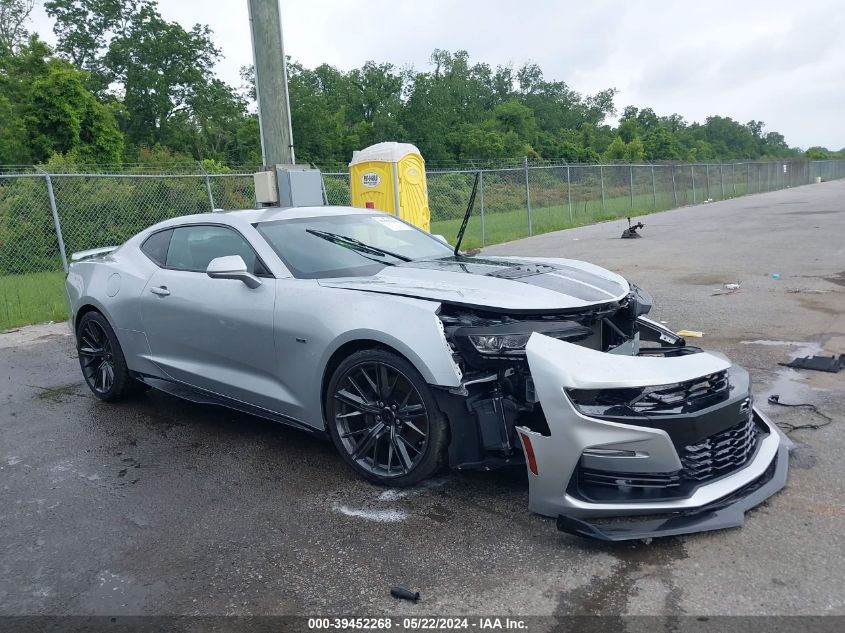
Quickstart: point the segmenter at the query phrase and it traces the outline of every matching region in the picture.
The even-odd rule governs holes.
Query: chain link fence
[[[433,231],[452,239],[457,234],[476,175],[480,179],[475,213],[466,230],[464,247],[476,247],[594,222],[774,190],[845,177],[845,161],[792,160],[696,164],[532,165],[525,159],[521,166],[428,170],[427,179]],[[40,304],[37,314],[61,315],[64,309],[61,286],[71,252],[119,244],[138,231],[161,220],[186,214],[254,207],[254,191],[252,173],[197,174],[105,173],[46,173],[33,167],[0,174],[0,329],[35,319],[28,311],[30,304]],[[331,205],[350,205],[349,173],[323,173],[324,199]]]

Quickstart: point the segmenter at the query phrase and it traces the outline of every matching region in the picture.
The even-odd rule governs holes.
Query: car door
[[[166,257],[145,287],[141,301],[142,318],[154,362],[174,380],[260,407],[276,411],[286,396],[278,380],[273,328],[276,284],[246,239],[231,227],[211,224],[193,224],[172,229]],[[240,280],[210,278],[205,271],[212,258],[237,255],[243,258],[249,270],[263,281],[257,288],[250,288]]]

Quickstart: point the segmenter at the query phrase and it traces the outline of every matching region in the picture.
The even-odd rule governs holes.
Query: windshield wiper
[[[321,238],[325,240],[351,249],[362,254],[366,253],[371,255],[382,256],[389,256],[405,262],[413,261],[412,258],[370,245],[354,238],[329,232],[313,229],[306,229],[306,232]],[[387,264],[394,265],[389,262],[381,262]]]

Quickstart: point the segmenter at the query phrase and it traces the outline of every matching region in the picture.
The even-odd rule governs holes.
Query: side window
[[[165,263],[168,268],[200,272],[204,272],[211,261],[218,257],[238,255],[245,261],[248,270],[256,274],[268,274],[251,247],[241,235],[230,229],[219,226],[198,225],[174,228]]]
[[[160,266],[164,266],[166,261],[168,250],[173,232],[172,228],[155,233],[147,238],[141,246],[141,250],[155,263]]]

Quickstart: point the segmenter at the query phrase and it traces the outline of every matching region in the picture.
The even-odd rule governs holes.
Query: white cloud
[[[833,149],[845,147],[845,127],[842,123],[845,87],[845,10],[840,0],[817,0],[808,4],[782,0],[675,2],[664,0],[621,2],[598,0],[588,3],[488,0],[484,2],[368,0],[362,3],[334,0],[282,1],[286,53],[309,67],[325,62],[348,70],[370,59],[425,69],[432,49],[468,50],[473,59],[493,64],[538,62],[548,78],[562,80],[580,92],[593,92],[612,86],[621,89],[616,105],[650,106],[660,114],[680,113],[688,120],[701,120],[712,113],[731,117],[743,122],[753,119],[766,121],[767,128],[782,132],[793,146],[825,145]],[[247,0],[160,0],[161,14],[188,26],[196,22],[209,23],[225,56],[217,70],[222,78],[238,86],[238,68],[251,62]],[[35,20],[35,28],[52,42],[51,23],[41,9]]]

